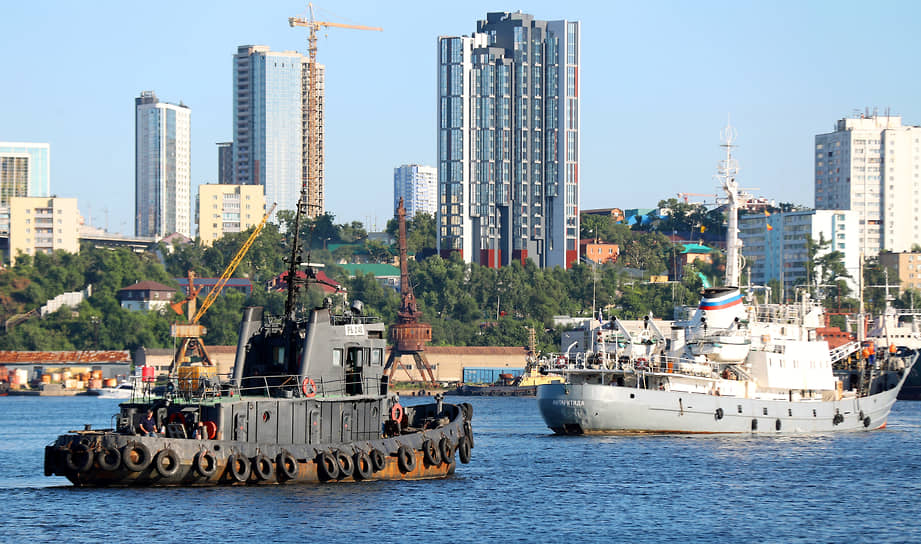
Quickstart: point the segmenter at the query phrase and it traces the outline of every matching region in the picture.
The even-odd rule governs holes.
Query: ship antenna
[[[295,316],[298,291],[299,287],[297,277],[297,273],[299,265],[302,246],[300,238],[300,224],[302,217],[306,214],[307,204],[307,197],[306,184],[302,184],[301,191],[294,219],[294,231],[290,257],[287,282],[287,297],[285,307],[285,315],[287,320],[294,320]]]
[[[738,134],[727,120],[727,125],[721,132],[722,146],[725,150],[725,158],[719,162],[717,176],[728,199],[727,261],[725,278],[724,282],[726,286],[738,287],[740,283],[741,255],[740,249],[741,243],[739,239],[738,215],[740,196],[739,188],[736,179],[739,170],[737,161],[732,157],[732,148],[737,147],[734,143]]]

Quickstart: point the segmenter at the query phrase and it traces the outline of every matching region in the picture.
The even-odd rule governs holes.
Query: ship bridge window
[[[348,368],[361,368],[369,359],[369,348],[353,347],[349,347],[347,353],[346,363]]]
[[[370,364],[374,366],[380,366],[382,362],[382,350],[378,348],[371,351],[371,355]]]
[[[342,360],[343,350],[338,348],[333,350],[333,356],[332,360],[333,366],[342,367]]]

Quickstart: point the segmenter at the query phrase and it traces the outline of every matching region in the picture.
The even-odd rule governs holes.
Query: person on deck
[[[154,437],[158,436],[158,432],[156,422],[154,418],[152,409],[148,409],[145,417],[142,418],[139,424],[139,429],[142,436]]]

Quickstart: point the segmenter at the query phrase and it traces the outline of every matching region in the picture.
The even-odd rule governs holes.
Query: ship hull
[[[593,384],[557,384],[540,386],[538,390],[538,404],[546,425],[557,434],[669,433],[721,433],[790,434],[872,430],[885,427],[888,415],[904,380],[904,374],[891,389],[867,397],[825,401],[802,401],[766,400]]]
[[[470,423],[472,408],[467,405],[445,405],[446,411],[454,413],[447,423],[431,428],[384,438],[327,444],[288,444],[251,442],[228,440],[201,440],[129,435],[108,431],[79,431],[63,435],[45,449],[45,476],[64,476],[76,486],[97,487],[164,486],[261,485],[386,480],[417,480],[443,478],[454,473],[457,459],[468,463],[473,441]],[[424,410],[428,405],[419,405],[406,410]]]

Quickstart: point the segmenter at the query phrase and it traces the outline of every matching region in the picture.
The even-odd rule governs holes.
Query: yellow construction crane
[[[190,324],[174,324],[171,328],[171,336],[182,339],[173,361],[170,372],[171,376],[179,364],[191,362],[193,356],[204,366],[214,366],[206,350],[201,338],[207,331],[198,321],[215,301],[267,222],[277,205],[273,204],[226,268],[217,282],[209,292],[205,300],[194,316],[190,317]],[[201,288],[193,289],[192,282],[194,276],[190,271],[189,281],[190,295],[185,299],[194,305],[194,297]]]
[[[382,28],[314,20],[312,3],[308,3],[309,19],[290,16],[288,20],[291,27],[305,27],[309,29],[308,42],[308,53],[309,57],[308,74],[309,84],[307,106],[307,125],[308,141],[304,145],[307,156],[307,168],[303,175],[302,190],[306,188],[306,193],[308,197],[306,213],[308,217],[315,217],[323,212],[323,199],[324,189],[320,178],[322,154],[320,135],[322,131],[320,111],[321,93],[319,82],[319,72],[316,65],[317,49],[317,31],[323,28],[341,28],[361,30],[382,31]]]

